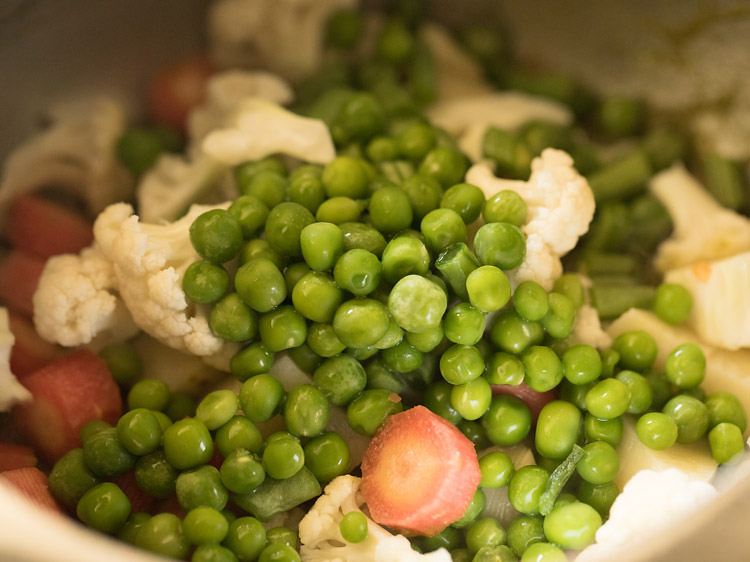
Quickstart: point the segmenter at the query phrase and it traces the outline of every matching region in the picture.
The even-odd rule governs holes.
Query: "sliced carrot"
[[[205,55],[195,55],[163,70],[154,77],[149,89],[149,110],[154,121],[177,131],[185,131],[187,117],[191,110],[198,106],[204,101],[206,94],[206,85],[210,76],[215,72],[215,68]]]
[[[373,438],[364,455],[361,465],[362,479],[361,492],[374,521],[403,533],[430,536],[435,535],[462,517],[470,504],[481,479],[477,456],[474,446],[454,425],[422,406],[417,406],[388,418]]]
[[[33,296],[45,265],[45,259],[17,250],[12,250],[0,263],[0,300],[10,309],[15,310],[29,317],[33,316]]]
[[[66,353],[64,349],[41,338],[36,331],[33,324],[29,318],[17,312],[9,311],[9,319],[10,329],[15,338],[10,357],[10,364],[11,370],[21,381],[24,376],[37,370],[51,362],[61,357]]]
[[[16,249],[44,258],[65,253],[77,253],[92,242],[93,238],[92,226],[84,217],[42,197],[31,195],[21,195],[14,200],[10,210],[7,231],[8,239]]]
[[[43,460],[54,462],[71,449],[80,446],[79,437],[80,429],[88,422],[95,419],[102,419],[113,425],[118,421],[122,408],[122,402],[119,389],[109,373],[105,360],[87,350],[77,350],[24,377],[22,384],[32,393],[32,400],[18,405],[14,408],[14,419],[19,430]]]
[[[0,442],[0,472],[8,471],[22,468],[35,467],[38,461],[32,448],[28,446],[14,443],[8,443]]]
[[[493,395],[505,394],[514,396],[520,399],[524,402],[531,412],[533,420],[537,420],[540,410],[547,404],[557,398],[557,391],[554,389],[543,392],[539,392],[532,389],[524,383],[517,385],[491,385]]]
[[[0,474],[0,478],[4,479],[8,483],[12,485],[33,502],[43,507],[60,513],[64,513],[63,509],[50,493],[47,483],[47,476],[36,467],[27,467],[7,471]]]

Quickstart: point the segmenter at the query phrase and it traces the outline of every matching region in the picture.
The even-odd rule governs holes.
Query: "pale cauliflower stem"
[[[525,261],[517,268],[508,272],[513,288],[525,280],[534,280],[548,291],[552,289],[554,282],[562,273],[561,257],[574,248],[579,238],[587,232],[594,213],[595,206],[594,197],[588,182],[574,168],[572,158],[565,152],[549,148],[532,161],[529,181],[503,179],[495,176],[490,165],[485,161],[471,166],[464,180],[481,188],[487,199],[502,190],[514,190],[526,201],[528,210],[526,222],[521,229],[526,237],[527,248]]]
[[[358,4],[357,0],[219,0],[210,9],[208,31],[212,58],[223,67],[266,68],[293,81],[299,81],[311,75],[320,67],[323,57],[326,23],[332,14],[342,9],[355,8]]]
[[[222,181],[231,167],[249,160],[257,160],[273,154],[285,154],[311,163],[328,163],[336,157],[335,148],[328,129],[323,121],[298,115],[272,102],[256,97],[248,97],[237,103],[237,107],[219,129],[208,132],[200,144],[200,149],[194,159],[189,162],[175,155],[162,155],[156,165],[144,178],[136,191],[142,219],[146,222],[170,221],[178,217],[193,203],[208,195],[224,200],[232,198],[236,193],[235,186]]]
[[[649,189],[667,209],[674,225],[673,234],[658,247],[654,263],[661,272],[703,261],[710,261],[728,257],[750,250],[750,219],[720,205],[685,168],[679,163],[653,176],[649,184]]]
[[[79,255],[64,254],[48,258],[33,297],[35,327],[41,338],[69,347],[93,343],[95,339],[101,344],[129,339],[139,331],[123,301],[119,298],[118,283],[112,261],[102,253],[100,246],[95,243],[81,251]]]
[[[126,126],[124,111],[115,101],[102,98],[61,105],[50,113],[51,123],[49,127],[27,141],[9,155],[4,164],[3,173],[0,183],[0,221],[2,221],[9,205],[17,195],[27,192],[32,192],[44,187],[55,186],[77,194],[87,203],[88,209],[92,214],[98,213],[110,203],[127,199],[132,195],[133,180],[129,172],[118,163],[115,152],[115,146]]]
[[[232,117],[245,99],[255,97],[281,105],[287,105],[293,101],[294,93],[288,82],[276,75],[266,71],[227,70],[216,74],[209,79],[206,89],[206,102],[190,113],[187,125],[192,152],[200,149],[200,143],[210,131],[229,125]]]
[[[555,101],[525,93],[513,91],[498,92],[494,91],[489,93],[482,93],[446,99],[433,105],[426,113],[434,125],[444,129],[457,139],[457,144],[473,162],[479,162],[482,158],[482,145],[484,136],[488,128],[493,127],[513,131],[532,121],[542,121],[564,126],[573,122],[573,115],[567,107]]]
[[[0,412],[5,412],[10,410],[13,405],[19,402],[27,400],[31,397],[30,393],[24,386],[20,384],[10,368],[10,355],[12,347],[15,342],[15,338],[10,329],[8,312],[6,308],[0,306]]]
[[[421,554],[413,550],[407,538],[401,535],[393,535],[368,517],[368,531],[366,539],[358,543],[349,543],[341,535],[339,524],[345,514],[354,511],[362,512],[364,502],[359,491],[361,479],[350,475],[344,475],[336,478],[329,484],[310,510],[299,523],[300,553],[303,562],[451,562],[451,555],[443,548],[427,554]]]
[[[610,509],[609,518],[596,532],[596,543],[583,550],[576,558],[576,562],[589,562],[615,560],[619,557],[628,544],[634,541],[642,541],[672,526],[685,519],[715,498],[718,494],[713,486],[703,481],[693,479],[687,474],[673,468],[662,471],[643,470],[631,478]]]
[[[750,251],[729,258],[708,262],[698,262],[686,267],[671,270],[666,273],[664,280],[671,283],[678,283],[686,287],[693,297],[693,306],[687,323],[705,342],[718,347],[733,350],[750,347]]]

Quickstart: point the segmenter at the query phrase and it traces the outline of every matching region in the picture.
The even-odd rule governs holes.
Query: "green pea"
[[[627,411],[628,413],[637,414],[641,414],[651,407],[653,400],[653,391],[647,379],[643,376],[633,371],[623,370],[618,373],[615,378],[625,384],[628,388],[631,398]]]
[[[579,408],[570,403],[562,400],[554,400],[543,407],[538,416],[535,435],[535,445],[538,452],[543,456],[550,459],[563,459],[571,452],[578,439],[582,418]]]
[[[320,222],[328,222],[338,225],[350,222],[357,222],[366,207],[365,200],[356,200],[349,197],[341,196],[336,196],[324,201],[318,208],[315,215],[315,219]]]
[[[549,473],[542,467],[534,465],[529,465],[520,468],[514,473],[508,485],[508,498],[511,504],[517,511],[527,514],[539,514],[539,502],[547,484],[549,477]]]
[[[613,343],[613,349],[620,354],[620,365],[624,368],[638,372],[642,372],[651,366],[656,358],[657,352],[658,351],[656,342],[652,336],[646,332],[641,330],[634,330],[623,333],[616,337]]]
[[[495,444],[503,446],[509,446],[521,442],[528,434],[531,428],[532,422],[531,412],[521,399],[509,395],[500,395],[492,397],[489,409],[481,418],[482,425],[485,429],[490,440]]]
[[[549,309],[546,315],[540,321],[546,332],[551,336],[555,338],[563,338],[568,336],[572,329],[576,314],[576,309],[571,300],[561,293],[552,292],[548,294],[549,304]]]
[[[243,383],[239,395],[239,399],[244,415],[252,421],[257,423],[267,421],[273,417],[278,412],[285,395],[284,389],[280,382],[269,374],[260,374],[249,379]]]
[[[485,316],[482,312],[469,303],[463,302],[448,310],[445,315],[443,325],[445,337],[451,342],[464,345],[474,345],[481,339],[484,333],[486,321]]]
[[[354,199],[366,197],[367,193],[368,174],[363,162],[361,159],[344,156],[339,156],[324,167],[321,178],[327,197],[331,198],[339,196],[344,196]]]
[[[304,451],[300,443],[290,438],[281,438],[267,443],[262,456],[262,463],[267,475],[275,479],[281,480],[292,477],[304,467]]]
[[[388,417],[403,410],[403,404],[398,396],[385,389],[368,389],[359,394],[347,407],[347,421],[354,431],[363,435],[374,435],[377,430]]]
[[[547,293],[542,286],[534,281],[528,280],[519,284],[513,294],[513,305],[520,316],[528,320],[534,321],[543,320],[549,309],[549,299]]]
[[[281,544],[268,544],[261,552],[258,558],[258,562],[300,562],[301,560],[299,553],[294,548]]]
[[[238,178],[238,189],[242,195],[254,196],[261,201],[270,209],[271,209],[283,202],[286,198],[287,180],[284,176],[285,172],[274,165],[268,169],[256,170],[249,178],[245,179]]]
[[[182,521],[175,515],[171,513],[160,513],[145,521],[135,536],[135,546],[152,552],[156,554],[177,559],[182,559],[186,557],[190,549],[190,545],[182,530]]]
[[[176,422],[163,432],[163,448],[167,461],[178,470],[186,470],[207,463],[213,455],[213,442],[209,430],[202,421],[192,418],[187,418]]]
[[[145,379],[139,381],[132,386],[127,395],[127,403],[129,409],[144,408],[151,410],[162,411],[165,409],[169,400],[170,392],[169,388],[165,382],[157,379]]]
[[[230,453],[236,449],[246,449],[252,452],[259,452],[263,444],[263,438],[261,432],[249,418],[243,415],[236,415],[216,430],[215,437],[215,443],[221,455],[226,458]]]
[[[179,138],[175,139],[169,131],[162,129],[139,127],[130,127],[123,132],[116,143],[115,150],[118,160],[136,177],[143,175],[156,163],[160,155],[165,151],[179,147],[180,143]]]
[[[99,351],[99,355],[107,361],[107,367],[116,383],[121,386],[128,387],[135,383],[141,375],[143,370],[143,363],[139,354],[132,344],[128,342],[120,342],[105,346]]]
[[[404,236],[398,236],[390,241],[386,246],[382,255],[383,275],[388,282],[393,283],[410,274],[424,275],[429,271],[430,261],[430,256],[426,246],[422,241],[416,238]]]
[[[595,535],[602,522],[601,517],[595,509],[587,504],[579,502],[573,502],[555,508],[544,518],[544,532],[548,540],[566,549],[582,549],[595,541]]]
[[[444,146],[438,146],[426,154],[419,167],[419,174],[425,175],[434,179],[445,189],[461,181],[468,167],[468,163],[466,158],[460,151]]]
[[[283,407],[282,415],[287,429],[290,433],[299,437],[312,437],[322,433],[329,420],[329,409],[327,397],[317,387],[310,385],[300,385],[290,390]]]
[[[466,383],[475,379],[481,376],[485,368],[485,364],[480,352],[476,347],[456,344],[446,350],[440,357],[440,372],[444,379],[451,384],[457,385]]]
[[[505,453],[501,451],[492,451],[479,458],[479,464],[481,475],[480,487],[485,488],[499,488],[508,484],[515,470],[513,460]]]
[[[641,101],[631,98],[623,96],[613,96],[602,101],[596,113],[596,119],[598,127],[610,138],[620,138],[629,136],[638,132],[643,125],[645,118],[645,108]]]
[[[530,347],[542,342],[544,331],[540,323],[526,320],[522,318],[512,309],[502,310],[494,318],[490,330],[490,340],[502,351],[514,354],[521,354]]]
[[[474,446],[476,450],[483,450],[492,445],[489,439],[486,431],[480,422],[462,419],[462,420],[458,422],[457,427]]]
[[[490,385],[485,378],[479,377],[468,382],[454,386],[451,392],[451,404],[462,417],[467,420],[477,420],[488,410],[492,397],[492,391]]]
[[[345,474],[348,470],[350,462],[350,453],[348,443],[336,432],[326,432],[311,439],[304,445],[305,464],[321,483],[329,482],[338,476]]]
[[[339,287],[352,293],[356,296],[365,296],[371,293],[379,285],[382,274],[383,267],[379,259],[372,253],[366,250],[357,248],[347,251],[336,261],[333,271],[334,278]]]
[[[304,343],[307,335],[305,321],[292,306],[283,305],[260,316],[258,328],[261,340],[266,347],[272,351],[276,352],[300,346]]]
[[[435,253],[439,253],[454,244],[461,242],[465,243],[467,239],[467,232],[466,225],[460,215],[456,212],[450,209],[444,208],[440,208],[429,212],[422,219],[420,225],[420,230],[424,237],[428,248]]]
[[[442,189],[440,183],[428,175],[419,173],[405,179],[401,185],[401,189],[406,193],[413,212],[414,219],[420,220],[431,211],[439,207],[442,196]]]
[[[340,341],[336,335],[332,325],[328,324],[314,323],[308,326],[306,343],[315,354],[324,358],[336,356],[345,350],[345,346]]]
[[[305,207],[313,214],[317,212],[318,207],[322,204],[326,197],[325,192],[321,178],[321,170],[315,166],[302,166],[290,176],[288,187],[288,192],[289,200]],[[297,174],[301,171],[306,173]]]
[[[118,439],[118,432],[116,428],[107,428],[90,437],[83,447],[83,458],[88,469],[96,475],[102,478],[110,478],[122,475],[134,465],[135,457]]]
[[[86,466],[82,449],[76,448],[64,454],[53,466],[48,479],[48,486],[51,493],[54,497],[69,509],[73,509],[85,492],[100,482],[99,478]]]
[[[587,413],[584,420],[584,433],[585,437],[588,442],[597,441],[602,441],[607,443],[616,448],[621,443],[623,436],[623,421],[621,417],[606,419],[601,419]]]
[[[422,364],[424,354],[413,346],[404,337],[399,343],[388,348],[383,349],[381,353],[381,358],[385,366],[393,371],[400,373],[407,373],[418,369]]]
[[[507,535],[507,543],[519,557],[530,545],[545,541],[545,537],[543,527],[543,518],[538,515],[520,514],[514,518],[508,526]]]
[[[653,305],[654,312],[662,320],[673,325],[678,325],[686,322],[690,315],[692,308],[692,294],[682,285],[674,283],[663,283],[657,287]]]
[[[579,500],[593,507],[600,515],[603,519],[607,517],[611,507],[620,492],[619,488],[615,482],[613,481],[598,485],[582,480],[578,488],[577,493]]]
[[[300,244],[303,258],[310,268],[317,271],[332,269],[338,258],[344,251],[343,234],[338,226],[332,223],[318,222],[309,225],[302,229],[300,236]]]
[[[530,545],[524,552],[520,562],[565,562],[568,560],[567,556],[563,550],[557,546],[553,544],[545,542],[538,542]]]
[[[678,434],[678,427],[676,422],[669,415],[659,412],[649,412],[639,417],[636,426],[636,433],[641,443],[654,450],[665,450],[672,446],[676,441]]]
[[[511,293],[510,283],[506,275],[501,269],[491,265],[485,265],[472,270],[466,278],[465,284],[468,298],[473,305],[483,312],[493,312],[499,310],[506,305],[510,299]]]
[[[467,547],[471,552],[475,553],[484,547],[491,546],[489,547],[503,545],[506,541],[506,533],[502,526],[496,519],[489,517],[485,517],[474,520],[466,529],[466,543]]]
[[[556,280],[553,287],[553,291],[564,295],[570,299],[576,309],[580,309],[585,302],[585,297],[586,291],[578,274],[570,273],[564,274]]]
[[[417,275],[408,275],[397,281],[388,297],[388,310],[401,327],[408,332],[422,333],[433,329],[441,323],[443,315],[447,307],[447,297],[441,288],[427,278]]]
[[[371,226],[356,222],[346,222],[338,224],[344,236],[344,246],[346,251],[354,249],[363,249],[373,253],[376,257],[380,257],[386,245],[385,237],[377,230]]]
[[[300,238],[301,232],[307,226],[313,223],[315,219],[310,211],[302,205],[292,202],[284,202],[273,207],[269,213],[265,226],[266,239],[272,249],[287,257],[298,257],[302,256]]]
[[[361,511],[350,511],[344,514],[339,524],[341,534],[345,541],[352,543],[358,543],[363,541],[367,537],[368,529],[367,518]]]
[[[710,422],[709,427],[712,428],[720,423],[725,422],[731,423],[739,427],[743,434],[747,426],[747,417],[744,409],[737,396],[728,392],[722,392],[720,391],[709,394],[704,402],[708,410]]]
[[[673,349],[667,357],[664,368],[665,374],[670,381],[681,390],[686,390],[695,388],[699,386],[705,377],[706,371],[706,359],[702,349],[695,343],[688,342],[680,345]]]
[[[213,209],[198,216],[191,225],[189,231],[190,240],[196,252],[205,260],[212,263],[221,264],[231,260],[239,254],[242,245],[243,237],[241,225],[235,216],[222,209]]]
[[[144,408],[137,408],[126,413],[121,417],[117,424],[117,437],[121,444],[130,452],[135,455],[141,456],[149,453],[153,451],[161,444],[162,430],[156,417],[152,411]]]
[[[187,540],[196,545],[218,543],[224,539],[228,531],[229,524],[221,512],[209,507],[198,507],[191,510],[186,514],[182,524],[184,533]]]
[[[627,411],[630,403],[630,393],[626,384],[614,378],[608,378],[600,381],[587,392],[585,399],[586,408],[592,415],[602,419],[610,419],[618,417]]]
[[[357,348],[370,346],[376,344],[387,332],[390,320],[387,308],[379,301],[369,298],[358,298],[346,301],[339,306],[335,313],[332,323],[337,336],[342,343],[348,347]]]
[[[277,266],[272,261],[262,258],[257,258],[246,263],[239,268],[235,276],[235,287],[239,295],[246,304],[254,310],[261,313],[270,311],[284,301],[287,295],[286,283],[283,275]]]
[[[397,141],[390,137],[379,135],[370,139],[365,148],[365,153],[368,159],[373,163],[377,163],[395,160],[399,155],[399,149]]]
[[[487,199],[481,212],[486,223],[501,222],[508,223],[520,227],[525,223],[527,215],[527,205],[525,201],[517,192],[510,190],[501,190],[491,197]]]
[[[331,323],[337,310],[344,300],[344,293],[338,286],[330,274],[323,272],[311,271],[301,277],[292,290],[292,302],[297,312],[304,317],[314,322],[325,323]]]
[[[224,508],[228,500],[228,493],[221,481],[219,470],[210,464],[183,472],[177,477],[175,489],[178,501],[181,507],[187,512],[198,507],[208,507],[220,511]]]
[[[406,192],[397,186],[386,186],[375,191],[369,201],[368,208],[370,220],[376,229],[384,234],[394,234],[410,227],[413,219],[413,210]]]
[[[241,383],[252,377],[269,371],[273,364],[275,359],[275,353],[272,351],[261,342],[253,342],[240,350],[230,359],[230,371]]]
[[[525,383],[533,390],[540,392],[544,392],[550,390],[558,385],[563,377],[563,369],[561,361],[552,349],[548,347],[538,346],[532,346],[524,351],[521,357],[525,370]]]
[[[239,404],[237,396],[232,390],[216,390],[206,395],[197,406],[195,417],[204,423],[209,430],[215,430],[229,421],[234,415],[239,408]]]
[[[428,385],[423,397],[423,405],[438,415],[446,419],[452,423],[457,424],[463,417],[456,411],[451,402],[451,393],[454,385],[452,385],[443,380],[438,380]]]
[[[601,357],[595,348],[589,345],[583,344],[578,344],[572,346],[565,351],[562,357],[563,373],[565,378],[572,383],[578,385],[589,383],[595,381],[601,375],[602,365]]]
[[[135,464],[135,479],[139,488],[151,496],[160,499],[164,499],[174,494],[176,481],[178,474],[177,470],[168,462],[163,451],[155,451],[153,453],[140,457]]]
[[[232,551],[240,562],[251,562],[257,559],[266,545],[266,532],[260,521],[253,517],[245,516],[236,519],[230,523],[227,535],[223,542],[224,545]]]
[[[653,370],[649,370],[644,375],[648,382],[652,390],[652,409],[656,410],[660,410],[673,395],[671,384],[663,372]]]
[[[617,474],[620,464],[618,454],[612,445],[603,441],[593,441],[583,447],[584,455],[576,466],[576,470],[581,477],[588,482],[597,485],[612,481]]]
[[[256,336],[258,327],[257,315],[242,299],[237,293],[230,293],[217,302],[212,309],[209,318],[209,322],[212,332],[219,337],[230,341],[239,342],[251,340]]]
[[[246,494],[251,492],[265,480],[265,471],[258,458],[249,451],[243,448],[237,448],[228,453],[221,465],[220,470],[220,478],[223,485],[231,492],[241,494]]]
[[[228,208],[228,212],[234,216],[238,221],[242,230],[243,236],[246,240],[253,238],[262,227],[264,226],[269,213],[269,208],[263,201],[252,195],[244,195],[237,198]]]
[[[268,529],[266,533],[268,544],[283,544],[295,549],[297,548],[297,534],[287,527],[278,526]]]
[[[508,223],[496,222],[486,224],[479,228],[474,237],[474,250],[480,262],[484,265],[491,265],[503,270],[508,270],[516,268],[524,261],[526,253],[526,240],[519,228]]]
[[[105,482],[96,485],[83,494],[76,507],[76,516],[89,527],[104,533],[113,534],[122,528],[130,514],[131,504],[127,497],[117,485],[109,482]]]
[[[117,538],[128,544],[134,545],[136,536],[143,524],[151,518],[150,514],[143,512],[139,512],[135,513],[131,513],[124,525],[117,534]]]
[[[413,365],[416,369],[421,363],[422,353],[414,347],[405,339],[403,330],[393,318],[389,316],[389,326],[384,336],[373,346],[384,351],[403,343],[403,347],[392,359],[397,358],[397,355],[402,355],[408,364]],[[406,365],[399,360],[400,368],[412,369],[404,366]]]
[[[732,423],[722,422],[711,429],[708,435],[709,442],[714,460],[719,463],[730,463],[739,458],[744,450],[744,442],[742,432],[739,427]]]
[[[441,200],[440,207],[453,210],[460,215],[464,223],[468,225],[478,219],[482,211],[485,201],[485,196],[481,189],[475,185],[464,183],[459,183],[452,186],[445,191]]]
[[[700,439],[706,432],[710,421],[707,407],[700,400],[684,394],[681,394],[669,400],[663,407],[662,412],[668,415],[674,420],[678,427],[678,431],[677,442],[683,444],[688,443],[692,443]]]

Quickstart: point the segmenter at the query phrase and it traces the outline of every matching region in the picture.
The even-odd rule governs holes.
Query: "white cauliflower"
[[[593,194],[586,180],[574,169],[572,157],[562,151],[549,148],[532,161],[529,181],[502,179],[496,177],[488,163],[482,162],[474,165],[467,172],[465,181],[481,188],[487,198],[502,190],[509,189],[519,193],[526,203],[528,210],[526,222],[521,228],[527,239],[526,260],[516,269],[508,272],[512,285],[516,286],[524,280],[534,280],[548,291],[552,289],[554,282],[562,273],[561,257],[574,248],[579,238],[587,232],[594,213],[595,204]]]
[[[206,102],[191,112],[187,124],[191,145],[199,148],[202,140],[210,131],[228,125],[236,110],[246,98],[257,97],[281,105],[286,105],[293,101],[293,91],[290,85],[282,78],[266,71],[227,70],[211,77],[206,88]]]
[[[225,67],[258,68],[263,67],[294,81],[306,78],[318,69],[322,60],[326,23],[332,14],[342,9],[357,7],[357,0],[220,0],[212,5],[209,11],[209,43],[212,56],[216,62]]]
[[[577,562],[591,562],[618,559],[629,544],[636,541],[641,542],[647,538],[674,526],[680,521],[687,518],[714,499],[718,494],[715,488],[706,482],[693,479],[687,474],[673,468],[662,471],[643,470],[631,478],[613,504],[610,511],[609,518],[596,532],[596,543],[583,550],[576,559]]]
[[[678,283],[686,287],[693,297],[693,306],[687,323],[705,342],[718,347],[729,349],[750,348],[750,251],[729,258],[708,262],[696,262],[689,266],[670,270],[666,274],[664,280],[671,283]]]
[[[305,161],[324,164],[336,158],[336,151],[328,128],[322,120],[302,116],[289,111],[274,103],[258,98],[246,98],[238,108],[228,127],[213,131],[206,136],[202,145],[203,152],[219,161],[229,165],[236,165],[248,160],[256,160],[275,153],[283,153]]]
[[[101,343],[126,340],[136,334],[138,330],[124,302],[119,298],[117,281],[112,263],[95,243],[78,255],[64,254],[48,258],[33,297],[35,327],[40,336],[46,340],[70,347],[92,343],[95,338]]]
[[[31,396],[30,392],[22,385],[18,381],[10,369],[10,354],[16,339],[10,329],[8,312],[6,308],[0,306],[0,412],[9,411],[12,406],[16,403],[29,399]]]
[[[361,543],[348,543],[341,535],[339,524],[345,514],[354,511],[362,512],[364,502],[359,491],[361,479],[350,475],[344,475],[336,478],[329,484],[310,510],[299,523],[300,553],[303,562],[413,562],[451,562],[451,557],[447,550],[442,548],[427,554],[421,554],[413,550],[407,538],[401,535],[393,535],[368,517],[368,535]]]
[[[98,213],[110,203],[126,199],[132,195],[133,181],[129,172],[118,163],[115,153],[115,146],[125,127],[125,116],[121,107],[114,101],[107,99],[94,99],[61,106],[51,113],[51,126],[17,148],[6,160],[0,185],[0,222],[2,222],[9,205],[16,196],[26,192],[32,192],[44,187],[55,186],[77,194],[85,201],[91,213]]]
[[[589,304],[585,304],[577,311],[571,335],[573,340],[577,343],[590,345],[598,349],[605,349],[611,346],[613,341],[612,337],[603,330],[597,310]]]
[[[431,22],[425,22],[418,30],[419,39],[427,45],[436,65],[438,81],[438,99],[444,101],[452,99],[491,93],[494,89],[484,80],[482,68],[475,59],[460,46],[444,26]]]
[[[512,91],[496,92],[451,98],[433,105],[427,113],[433,124],[446,130],[456,138],[459,146],[474,163],[482,159],[482,142],[488,128],[493,127],[509,130],[517,130],[528,122],[538,120],[560,125],[569,125],[573,119],[572,113],[566,106],[554,101],[525,93]]]
[[[674,225],[673,234],[659,246],[654,262],[657,268],[663,272],[702,261],[711,261],[732,256],[750,250],[750,219],[720,205],[684,167],[681,163],[678,163],[654,176],[649,183],[649,189],[667,209]]]
[[[119,291],[135,322],[142,330],[171,347],[209,360],[214,356],[216,366],[226,370],[229,358],[236,352],[238,346],[213,335],[208,322],[208,310],[205,306],[189,304],[182,288],[182,277],[186,268],[199,258],[190,241],[188,229],[197,216],[211,209],[228,207],[228,203],[217,206],[193,205],[185,216],[173,223],[161,225],[142,224],[130,205],[121,203],[109,206],[97,219],[94,226],[95,239],[104,254],[113,264]]]

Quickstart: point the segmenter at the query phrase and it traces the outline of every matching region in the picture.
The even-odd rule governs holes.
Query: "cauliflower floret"
[[[569,109],[560,103],[521,92],[506,91],[451,98],[432,106],[427,113],[433,124],[446,130],[456,138],[459,146],[474,163],[482,159],[482,142],[488,128],[493,127],[509,130],[516,130],[531,121],[538,120],[560,125],[567,125],[572,122],[573,116]]]
[[[281,105],[288,105],[293,99],[293,91],[290,85],[280,77],[266,71],[229,70],[214,75],[207,84],[207,98],[205,103],[191,112],[188,119],[188,128],[191,145],[199,149],[201,140],[212,130],[228,125],[232,116],[245,99],[251,97],[257,97]]]
[[[487,162],[481,162],[471,167],[466,174],[466,181],[481,188],[487,198],[504,189],[509,189],[519,193],[526,203],[528,210],[526,222],[521,228],[527,239],[526,259],[519,268],[508,272],[512,285],[516,286],[524,280],[535,280],[548,291],[552,289],[554,282],[562,273],[561,257],[574,248],[580,236],[587,232],[594,213],[595,204],[593,194],[586,180],[574,170],[572,157],[562,151],[549,148],[532,161],[532,171],[528,181],[502,179],[495,176]]]
[[[662,272],[701,261],[710,261],[728,257],[750,250],[750,219],[718,204],[692,175],[690,175],[681,163],[678,163],[654,176],[649,183],[650,190],[666,208],[672,218],[674,229],[672,236],[659,246],[654,263]]]
[[[102,252],[99,245],[95,244],[83,250],[79,255],[65,254],[52,257],[46,263],[33,298],[35,328],[42,338],[68,347],[89,344],[96,338],[101,343],[124,340],[136,334],[138,329],[124,303],[119,297],[118,286],[112,263]]]
[[[451,562],[451,557],[447,550],[441,548],[428,554],[420,554],[412,549],[408,540],[403,535],[393,535],[368,517],[368,534],[364,541],[357,543],[349,543],[343,539],[338,525],[345,514],[352,511],[362,511],[364,502],[359,491],[361,479],[350,475],[336,477],[328,486],[299,524],[300,549],[301,559],[306,562],[391,562],[395,560],[402,562]]]
[[[718,495],[714,487],[704,481],[692,479],[686,474],[676,469],[670,469],[659,472],[648,470],[641,471],[631,478],[615,501],[611,508],[608,520],[596,532],[596,543],[583,550],[576,559],[579,562],[590,562],[617,559],[628,544],[634,541],[642,541],[646,538],[675,525],[706,505]]]
[[[24,192],[31,192],[43,187],[56,186],[76,193],[85,200],[91,213],[98,213],[110,203],[130,198],[134,184],[131,175],[117,162],[114,146],[125,128],[125,117],[122,108],[114,101],[107,99],[95,99],[61,106],[51,113],[51,126],[16,149],[6,160],[0,185],[0,222],[2,222],[9,205],[14,198]]]
[[[18,381],[10,369],[10,356],[11,350],[15,342],[15,338],[10,329],[8,312],[6,308],[0,306],[0,412],[8,411],[16,403],[29,399],[31,396],[30,392],[23,386]]]
[[[300,116],[278,105],[259,98],[247,98],[239,107],[234,118],[228,127],[214,131],[207,135],[202,144],[202,149],[204,153],[228,165],[236,165],[248,160],[256,160],[275,153],[284,153],[305,161],[324,164],[329,162],[335,158],[336,152],[328,127],[322,120]]]
[[[142,330],[173,348],[206,358],[213,356],[223,357],[219,363],[227,370],[228,360],[237,349],[236,344],[231,344],[213,334],[208,323],[208,307],[189,304],[181,285],[184,270],[199,257],[190,243],[189,228],[197,216],[211,209],[229,207],[228,203],[216,206],[193,205],[185,216],[174,223],[159,225],[141,223],[130,204],[119,203],[109,206],[97,219],[94,226],[95,239],[113,265],[119,291],[135,322]]]
[[[605,349],[611,346],[613,341],[612,337],[603,330],[597,310],[589,304],[585,304],[577,311],[572,332],[572,339],[577,343],[590,345],[599,349]]]
[[[249,68],[265,67],[291,80],[297,81],[309,77],[320,65],[323,54],[325,27],[330,16],[338,10],[357,7],[357,0],[222,0],[213,4],[209,12],[209,41],[212,56],[221,66]]]

